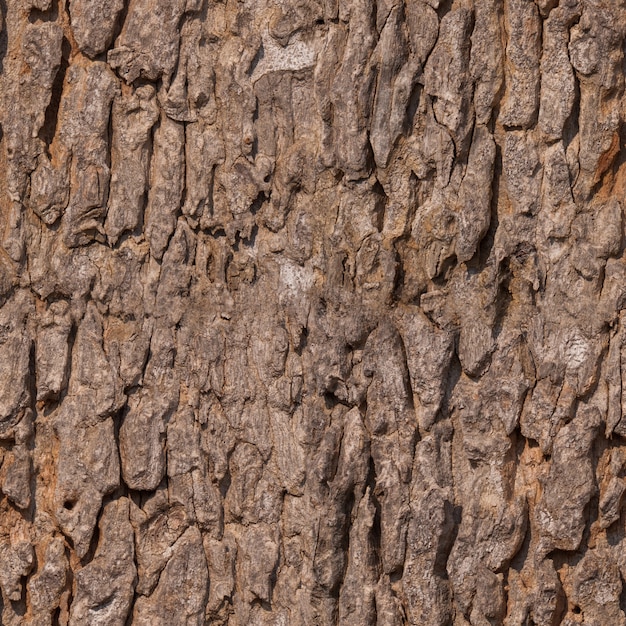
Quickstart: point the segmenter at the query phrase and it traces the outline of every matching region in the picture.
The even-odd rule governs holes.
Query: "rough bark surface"
[[[275,625],[626,625],[626,276],[623,206],[626,184],[624,67],[625,1],[614,0],[0,0],[0,603],[2,625]]]

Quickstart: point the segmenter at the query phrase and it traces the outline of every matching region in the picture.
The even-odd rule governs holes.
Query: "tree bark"
[[[7,625],[220,625],[626,625],[626,517],[621,499],[626,487],[626,272],[622,202],[626,191],[624,64],[626,2],[615,0],[0,0],[0,623]]]

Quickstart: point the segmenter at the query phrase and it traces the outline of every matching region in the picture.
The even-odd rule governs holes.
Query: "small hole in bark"
[[[74,500],[65,500],[63,504],[63,508],[68,511],[72,511],[76,505],[76,501]]]
[[[581,608],[577,606],[576,606],[572,608],[572,613],[577,614],[581,614]]]

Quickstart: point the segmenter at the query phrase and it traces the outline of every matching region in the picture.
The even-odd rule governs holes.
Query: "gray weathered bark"
[[[625,193],[624,0],[0,0],[0,557],[2,625],[369,625],[626,625],[626,520],[622,498],[626,485],[626,271],[622,201]]]

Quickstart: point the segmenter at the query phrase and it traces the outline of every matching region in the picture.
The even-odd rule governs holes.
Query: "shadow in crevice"
[[[57,21],[59,13],[59,6],[60,2],[53,2],[48,9],[42,10],[35,7],[31,7],[28,17],[29,22],[32,24],[39,22],[53,22]]]
[[[53,82],[50,101],[45,113],[45,117],[44,124],[38,133],[39,137],[44,143],[48,152],[48,157],[50,157],[49,148],[55,138],[58,122],[58,118],[66,72],[69,66],[69,60],[71,52],[71,46],[68,40],[64,37],[62,43],[62,54],[61,63]]]
[[[2,74],[4,69],[3,63],[7,52],[8,46],[8,36],[6,26],[6,21],[7,7],[6,0],[0,0],[0,74]]]

